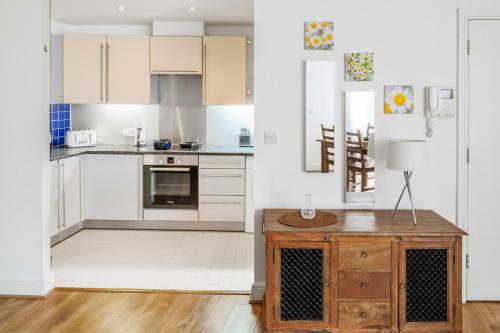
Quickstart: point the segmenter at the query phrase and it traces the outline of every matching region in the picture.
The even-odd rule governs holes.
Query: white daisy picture
[[[413,86],[403,85],[397,86],[384,86],[384,113],[389,114],[412,114],[414,111],[414,91]]]

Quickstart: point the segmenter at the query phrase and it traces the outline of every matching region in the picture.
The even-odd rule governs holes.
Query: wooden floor
[[[128,293],[90,292],[57,290],[45,300],[29,299],[0,298],[0,332],[13,333],[75,332],[199,332],[210,333],[214,332],[247,333],[262,332],[261,323],[262,306],[248,304],[249,296],[227,295],[180,294],[154,293]],[[464,305],[464,333],[477,333],[500,332],[500,303],[489,303],[475,302]]]

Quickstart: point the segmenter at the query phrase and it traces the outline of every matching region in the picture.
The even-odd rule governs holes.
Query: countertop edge
[[[95,151],[93,150],[84,150],[86,149],[81,147],[82,151],[74,152],[63,152],[59,155],[51,152],[50,161],[51,162],[73,157],[82,155],[91,154],[116,155],[147,155],[151,154],[153,155],[157,154],[180,155],[206,155],[229,156],[254,156],[254,152],[221,151],[213,150],[215,151],[181,151],[173,150],[157,151],[153,150],[149,151],[136,151],[110,150]]]

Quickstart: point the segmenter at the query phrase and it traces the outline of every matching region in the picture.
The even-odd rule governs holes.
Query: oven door
[[[143,184],[144,188],[143,196],[144,208],[169,209],[198,209],[198,166],[145,166],[144,168],[144,180]]]

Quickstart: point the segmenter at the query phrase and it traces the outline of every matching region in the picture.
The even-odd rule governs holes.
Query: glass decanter
[[[316,214],[316,212],[314,208],[312,207],[311,194],[306,194],[305,199],[305,208],[304,206],[301,210],[301,215],[304,219],[308,219],[309,220],[314,218]]]

